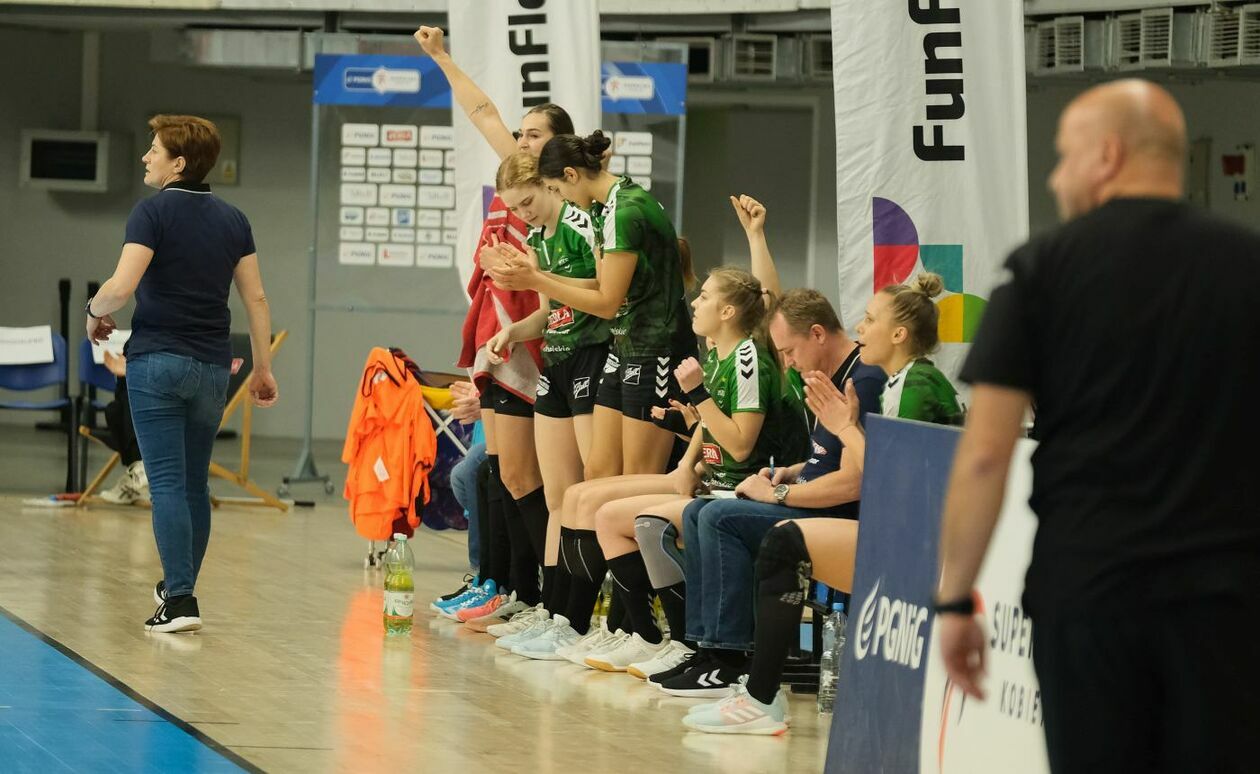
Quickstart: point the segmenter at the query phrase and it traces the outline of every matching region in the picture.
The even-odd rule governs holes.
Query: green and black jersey
[[[889,378],[881,396],[881,413],[885,416],[949,425],[962,424],[963,412],[957,400],[957,392],[946,376],[925,357],[911,362]]]
[[[588,279],[596,277],[595,233],[590,216],[584,211],[565,202],[562,206],[557,227],[549,236],[543,227],[535,227],[528,235],[527,242],[537,253],[540,269],[560,277]],[[593,315],[574,309],[553,299],[550,304],[547,322],[543,335],[542,353],[545,364],[551,365],[562,361],[574,351],[583,347],[607,342],[610,336],[608,322]]]
[[[789,465],[801,460],[802,438],[808,439],[808,428],[804,416],[804,408],[796,392],[787,385],[774,355],[747,338],[724,358],[719,358],[716,349],[709,350],[704,366],[706,388],[719,409],[729,417],[742,412],[761,413],[765,415],[761,431],[752,451],[744,461],[736,461],[714,440],[707,427],[703,429],[702,459],[707,469],[706,483],[716,489],[732,489],[747,477],[768,465],[773,456],[777,465]]]
[[[636,267],[625,300],[611,323],[613,353],[624,359],[672,355],[679,328],[680,299],[685,296],[677,236],[673,225],[661,204],[647,191],[624,175],[612,187],[602,210],[597,206],[592,209],[594,221],[603,225],[596,233],[603,253],[631,253],[637,256]]]

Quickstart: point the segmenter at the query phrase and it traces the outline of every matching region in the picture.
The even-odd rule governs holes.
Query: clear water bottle
[[[414,609],[414,557],[404,534],[399,533],[394,535],[393,544],[386,553],[384,560],[385,567],[383,620],[386,635],[400,635],[409,634],[412,628]]]
[[[824,619],[822,638],[822,650],[819,668],[819,686],[817,696],[817,705],[819,713],[831,713],[833,710],[839,673],[846,637],[847,620],[843,603],[835,603],[830,614]]]

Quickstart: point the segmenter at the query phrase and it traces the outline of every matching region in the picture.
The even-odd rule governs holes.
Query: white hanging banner
[[[520,119],[531,107],[548,102],[559,104],[570,114],[577,132],[582,135],[600,127],[600,42],[597,4],[586,0],[549,0],[524,3],[520,0],[480,0],[449,3],[450,49],[456,62],[494,103],[509,128],[518,128]],[[459,229],[456,260],[465,288],[472,273],[472,262],[487,207],[494,194],[494,178],[500,159],[456,103],[452,107],[456,157],[455,182]]]
[[[845,326],[854,331],[873,292],[927,270],[943,276],[946,292],[939,298],[941,349],[933,358],[951,378],[956,376],[1008,252],[1028,236],[1028,199],[1023,18],[1021,3],[986,0],[831,0],[836,126],[840,298]]]

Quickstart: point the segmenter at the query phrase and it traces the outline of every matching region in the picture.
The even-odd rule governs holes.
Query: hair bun
[[[912,290],[923,295],[929,299],[939,296],[944,290],[944,285],[942,277],[939,274],[931,272],[924,272],[914,277],[910,285]]]
[[[612,144],[612,139],[606,135],[600,130],[596,130],[586,137],[581,139],[581,144],[585,152],[595,159],[597,164],[602,162],[602,158],[605,152]]]

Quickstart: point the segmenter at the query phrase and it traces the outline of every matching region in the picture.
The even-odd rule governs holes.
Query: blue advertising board
[[[936,583],[941,508],[960,431],[940,426],[874,416],[868,418],[859,539],[846,646],[842,661],[825,771],[829,773],[882,771],[888,774],[918,773],[922,707],[932,625],[931,602]]]
[[[321,55],[316,55],[314,81],[314,100],[315,104],[427,108],[450,108],[451,94],[448,82],[436,63],[429,57],[386,55]]]
[[[687,65],[679,63],[637,62],[604,62],[601,67],[601,104],[603,113],[619,114],[683,115],[685,111],[687,76]]]

